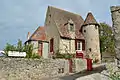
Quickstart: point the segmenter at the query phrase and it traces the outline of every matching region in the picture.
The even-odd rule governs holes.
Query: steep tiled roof
[[[84,25],[94,24],[98,24],[91,12],[89,12],[83,24]]]
[[[38,40],[45,41],[46,40],[45,27],[41,26],[39,27],[38,27],[34,33],[33,33],[29,39],[30,40]]]
[[[56,24],[57,24],[60,35],[62,37],[70,38],[70,34],[69,33],[66,25],[70,19],[74,22],[75,26],[75,35],[76,33],[75,37],[78,39],[84,39],[83,34],[82,36],[81,32],[79,32],[80,29],[82,24],[83,24],[84,21],[80,15],[69,12],[64,10],[60,9],[50,6],[48,8],[51,13],[51,15],[54,15],[52,16]]]

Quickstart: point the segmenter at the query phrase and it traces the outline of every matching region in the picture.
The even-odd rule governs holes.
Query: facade
[[[58,53],[63,54],[74,54],[78,51],[83,53],[84,57],[90,58],[94,61],[100,62],[101,60],[100,50],[99,39],[99,33],[98,31],[99,25],[96,21],[92,14],[93,13],[88,13],[87,17],[86,18],[84,22],[83,18],[80,15],[76,14],[60,9],[50,6],[48,6],[47,12],[46,14],[45,25],[44,29],[43,27],[39,27],[33,34],[28,41],[28,42],[32,42],[30,43],[34,44],[34,52],[38,52],[41,55],[53,56]]]
[[[50,54],[54,54],[53,55],[57,53],[59,50],[59,53],[63,54],[67,54],[67,53],[71,54],[75,54],[76,52],[76,50],[84,51],[85,49],[85,41],[83,36],[81,32],[79,32],[79,29],[82,27],[80,27],[83,23],[84,21],[81,16],[78,15],[70,12],[66,11],[53,7],[49,6],[47,11],[45,23],[47,37],[49,42],[50,48],[49,47]]]
[[[31,44],[33,44],[33,53],[37,53],[44,58],[48,58],[49,54],[48,53],[48,41],[46,39],[45,27],[39,26],[41,27],[38,27],[36,31],[32,34],[30,38],[29,37],[27,41],[26,42],[26,43]]]

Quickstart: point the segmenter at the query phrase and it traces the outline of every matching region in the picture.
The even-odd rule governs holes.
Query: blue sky
[[[27,38],[26,39],[27,33],[28,31],[29,33],[30,31],[31,35],[38,26],[43,26],[45,18],[48,5],[56,7],[67,10],[68,11],[73,12],[79,14],[85,19],[86,16],[89,11],[92,12],[98,22],[105,22],[111,25],[112,25],[111,18],[110,10],[110,6],[118,5],[120,4],[120,0],[0,0],[0,50],[3,49],[6,43],[16,44],[18,39],[20,39],[24,42]]]

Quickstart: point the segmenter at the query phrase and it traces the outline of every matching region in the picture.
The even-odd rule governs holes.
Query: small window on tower
[[[51,13],[49,16],[51,17]]]
[[[98,29],[98,27],[99,26],[95,25],[95,29]]]
[[[90,47],[89,49],[90,53],[92,51]]]
[[[83,31],[86,32],[86,30]]]

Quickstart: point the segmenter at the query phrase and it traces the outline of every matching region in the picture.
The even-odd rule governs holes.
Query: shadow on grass
[[[104,70],[106,70],[105,66],[101,65],[103,66],[96,67],[92,69],[94,70],[90,71],[84,70],[78,73],[77,73],[70,75],[62,77],[59,79],[66,80],[74,80],[80,77],[86,76],[89,75],[96,73],[100,73]]]

